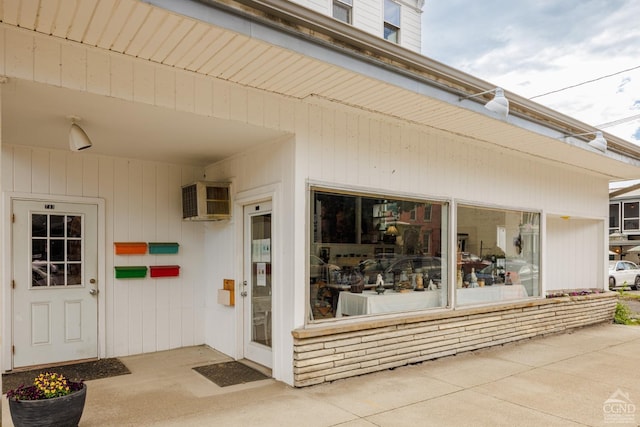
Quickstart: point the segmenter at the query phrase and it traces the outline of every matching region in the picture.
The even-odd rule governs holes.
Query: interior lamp
[[[505,97],[503,88],[497,87],[496,88],[465,97],[460,97],[460,101],[484,95],[490,93],[494,93],[494,97],[490,101],[485,104],[485,108],[505,118],[509,115],[509,100]]]
[[[71,151],[79,151],[84,150],[93,146],[89,138],[83,129],[76,123],[79,119],[75,117],[71,117],[71,126],[69,132],[69,146]]]
[[[399,232],[396,226],[395,225],[391,225],[387,228],[386,233],[386,234],[390,235],[395,236],[399,235]]]

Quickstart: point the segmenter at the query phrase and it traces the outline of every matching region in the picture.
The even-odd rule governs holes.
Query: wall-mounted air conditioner
[[[199,220],[203,221],[222,220],[231,219],[231,213],[230,183],[211,182],[199,181],[182,187],[182,198],[183,220]]]

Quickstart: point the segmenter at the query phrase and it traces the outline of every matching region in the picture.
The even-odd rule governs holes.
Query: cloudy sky
[[[632,142],[640,144],[640,0],[426,0],[423,10],[423,54],[431,58],[511,91]],[[638,118],[617,125],[599,126],[634,116]],[[575,85],[578,86],[544,96],[540,95]]]

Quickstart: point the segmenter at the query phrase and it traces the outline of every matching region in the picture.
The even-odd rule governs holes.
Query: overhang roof
[[[588,146],[586,138],[564,137],[565,135],[594,131],[590,126],[511,93],[506,94],[511,104],[511,115],[505,120],[483,108],[481,99],[459,101],[460,97],[493,88],[490,84],[327,17],[282,0],[240,1],[180,1],[160,0],[142,1],[50,0],[45,2],[5,0],[0,19],[3,23],[163,65],[314,103],[359,110],[441,130],[482,142],[499,150],[506,150],[568,167],[592,171],[613,181],[637,178],[640,171],[640,149],[627,141],[605,133],[610,149],[604,154]],[[211,138],[209,124],[192,120],[193,143],[200,137]],[[4,119],[7,109],[3,106],[3,141],[12,143],[11,121]],[[247,138],[256,141],[256,129],[249,129]],[[167,123],[159,123],[159,134]],[[202,136],[194,131],[202,125]],[[8,99],[3,92],[3,104]]]

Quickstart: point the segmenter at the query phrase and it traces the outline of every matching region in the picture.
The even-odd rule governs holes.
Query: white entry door
[[[40,201],[14,200],[12,204],[14,217],[12,229],[13,289],[12,325],[13,331],[13,368],[93,358],[98,356],[97,333],[97,205]]]
[[[245,206],[244,211],[244,276],[242,296],[242,303],[244,315],[244,357],[269,368],[272,368],[272,259],[272,224],[271,201]]]

